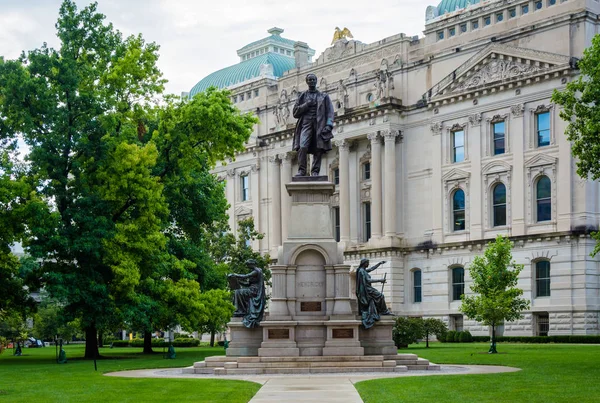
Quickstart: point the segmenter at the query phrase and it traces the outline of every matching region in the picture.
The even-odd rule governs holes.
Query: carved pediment
[[[509,164],[503,161],[494,161],[489,163],[482,168],[482,174],[487,175],[488,175],[510,171],[512,170],[512,166]]]
[[[235,216],[248,216],[252,215],[252,209],[245,206],[240,206],[235,209]]]
[[[543,166],[552,165],[556,164],[557,159],[554,157],[544,154],[538,154],[536,155],[525,162],[525,166],[529,168],[531,168],[539,166]]]
[[[461,95],[474,91],[490,88],[496,85],[502,85],[537,76],[574,67],[571,57],[562,55],[506,45],[492,44],[479,52],[432,88],[427,94],[430,99],[434,100]]]
[[[456,168],[449,171],[445,174],[442,176],[443,181],[453,181],[462,179],[466,179],[470,177],[470,173]]]

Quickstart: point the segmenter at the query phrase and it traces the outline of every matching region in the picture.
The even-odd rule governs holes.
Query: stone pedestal
[[[228,324],[230,331],[230,336],[231,340],[225,354],[234,357],[255,356],[258,356],[258,350],[261,346],[263,339],[263,330],[260,328],[247,329],[242,322],[242,318],[232,318],[231,322]]]
[[[302,357],[342,357],[352,363],[352,357],[371,355],[379,356],[396,354],[396,349],[392,340],[393,318],[384,318],[371,329],[364,330],[357,313],[351,290],[350,266],[343,263],[343,245],[334,240],[331,216],[330,202],[335,186],[324,177],[298,177],[285,185],[291,199],[290,216],[288,221],[287,236],[278,250],[278,264],[270,267],[272,275],[272,293],[269,305],[269,313],[261,323],[259,329],[244,329],[239,319],[230,323],[231,341],[226,356],[256,356],[266,359],[271,356],[300,362]]]
[[[365,355],[393,355],[397,354],[397,348],[393,342],[392,333],[395,321],[393,317],[387,317],[383,316],[371,329],[364,329],[361,325],[359,333],[359,337],[361,341],[361,345],[364,349]]]

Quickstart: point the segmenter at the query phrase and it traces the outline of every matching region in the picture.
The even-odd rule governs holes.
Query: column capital
[[[430,125],[430,130],[431,130],[433,135],[439,135],[442,133],[443,127],[443,123],[441,122],[436,122]]]
[[[269,163],[276,165],[278,165],[280,161],[279,156],[277,155],[271,155],[273,156],[269,156],[268,159]]]
[[[256,163],[251,166],[251,170],[252,172],[256,172],[260,170],[260,163],[258,160]]]
[[[513,117],[522,117],[525,109],[523,104],[519,104],[511,106],[511,113]]]
[[[227,172],[227,177],[235,177],[235,169],[228,169]]]
[[[378,132],[375,132],[367,134],[367,139],[371,142],[376,142],[381,137],[379,133]]]
[[[335,145],[341,150],[349,150],[350,146],[350,142],[349,141],[345,139],[340,139],[342,140],[335,140]]]
[[[383,136],[386,143],[393,141],[400,141],[402,138],[401,132],[400,130],[390,129],[384,129],[386,130],[381,130],[381,135]]]
[[[278,154],[278,158],[280,159],[282,163],[286,163],[291,164],[292,160],[295,158],[296,154],[296,152],[294,151],[289,151],[291,152],[281,153],[283,154]]]

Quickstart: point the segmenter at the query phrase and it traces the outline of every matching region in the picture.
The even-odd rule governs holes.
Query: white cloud
[[[405,0],[401,1],[383,0],[310,0],[296,1],[264,0],[131,0],[99,0],[99,9],[123,34],[136,34],[141,32],[147,40],[157,42],[161,47],[159,64],[169,82],[167,92],[178,93],[187,91],[198,81],[212,72],[238,62],[236,50],[248,43],[267,36],[266,30],[275,26],[285,29],[283,36],[290,39],[304,41],[317,51],[316,56],[329,46],[336,26],[349,28],[356,39],[366,43],[371,43],[402,32],[408,35],[419,35],[423,29],[427,4],[436,4],[439,0]],[[45,41],[55,46],[54,27],[60,4],[60,0],[0,0],[0,54],[8,58],[16,58],[22,49],[28,50],[38,47]],[[82,8],[87,2],[78,0],[77,4]]]

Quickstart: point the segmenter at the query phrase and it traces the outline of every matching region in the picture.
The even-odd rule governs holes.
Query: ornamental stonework
[[[482,86],[494,82],[513,79],[517,77],[536,73],[542,70],[540,67],[533,65],[526,64],[505,60],[492,60],[469,78],[457,86],[452,92],[462,92],[469,89]]]

